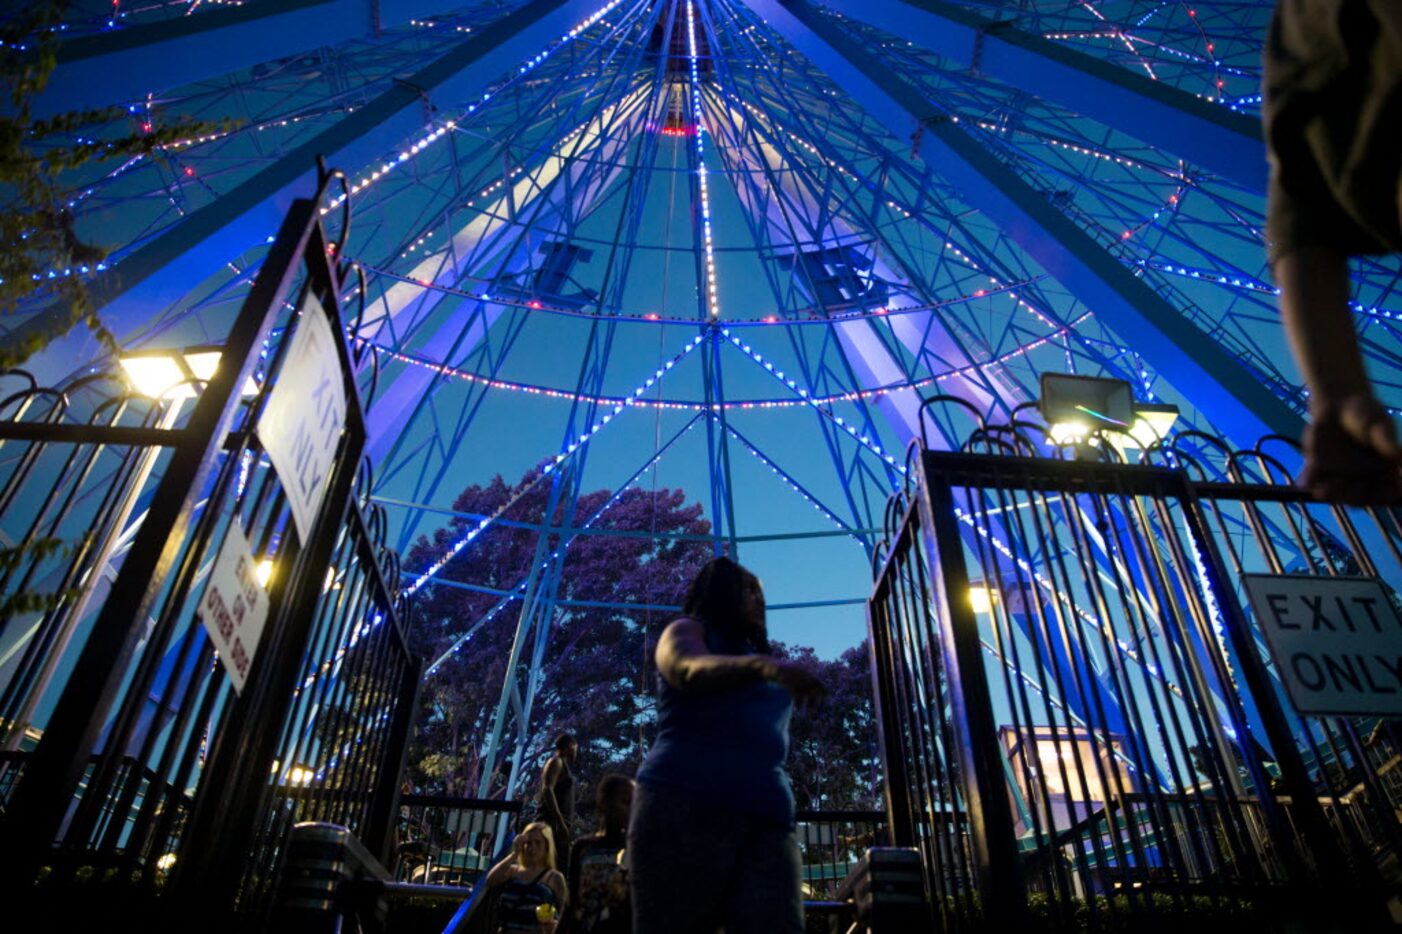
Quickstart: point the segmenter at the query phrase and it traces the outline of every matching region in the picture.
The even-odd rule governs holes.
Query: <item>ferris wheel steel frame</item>
[[[1150,398],[1166,383],[1197,410],[1183,414],[1189,427],[1215,427],[1248,444],[1264,433],[1299,436],[1304,397],[1258,337],[1275,298],[1266,270],[1228,247],[1257,241],[1264,161],[1249,94],[1229,97],[1224,85],[1248,82],[1251,38],[1221,33],[1256,28],[1269,3],[1204,3],[1205,11],[1126,0],[1113,8],[1134,21],[1088,32],[1105,14],[1092,4],[955,5],[937,0],[833,0],[824,10],[800,0],[529,0],[493,18],[425,25],[439,42],[435,61],[403,79],[391,67],[364,75],[361,96],[338,117],[289,101],[281,119],[311,121],[226,192],[133,240],[91,288],[109,326],[124,339],[143,334],[153,309],[174,309],[160,327],[216,314],[259,263],[259,248],[319,152],[338,165],[370,167],[355,176],[356,221],[385,243],[351,250],[371,287],[357,340],[395,368],[368,425],[380,485],[408,483],[399,545],[406,549],[435,505],[491,393],[506,387],[553,396],[568,405],[558,451],[534,481],[549,485],[530,569],[429,670],[464,648],[483,623],[512,608],[517,626],[487,745],[478,793],[518,788],[552,628],[571,603],[559,596],[567,548],[680,440],[703,422],[714,550],[808,534],[846,534],[872,554],[885,496],[904,481],[900,454],[882,445],[935,429],[937,445],[955,446],[970,424],[959,412],[923,410],[915,387],[964,396],[1007,417],[1035,399],[1038,371],[1086,368],[1125,379]],[[137,61],[167,39],[202,57],[200,77],[249,66],[255,56],[226,42],[242,30],[357,9],[359,3],[328,0],[275,11],[268,3],[118,31],[90,64]],[[672,397],[695,414],[658,444],[593,516],[576,517],[592,439],[630,408],[662,407],[659,387],[693,355],[700,370],[700,397]],[[628,307],[655,185],[681,182],[690,211],[684,256],[697,290],[692,311],[667,317]],[[734,507],[737,457],[750,456],[835,525],[834,533],[739,534]],[[821,452],[838,479],[834,500],[787,466],[732,415],[780,405],[810,410]],[[1369,259],[1355,275],[1364,345],[1394,406],[1402,403],[1394,269]],[[551,386],[507,378],[534,319],[569,315],[585,330],[573,382]],[[723,215],[743,230],[762,273],[755,314],[723,314],[718,303],[734,246],[713,243],[712,220]],[[611,389],[626,328],[692,336],[667,366],[639,366],[631,395]],[[55,84],[52,103],[99,103],[132,95],[127,85]],[[410,591],[425,586],[502,513],[471,521],[468,533],[426,571],[409,570]],[[77,337],[57,343],[39,364],[55,371],[89,355]],[[337,18],[317,42],[364,34],[364,19]],[[227,263],[234,273],[193,302],[184,297]],[[580,265],[605,270],[598,287],[577,288]],[[1212,54],[1186,53],[1172,43],[1186,35]],[[733,391],[758,377],[774,394]],[[998,543],[998,527],[967,530]],[[192,167],[211,142],[189,148]],[[421,3],[391,11],[411,20]]]

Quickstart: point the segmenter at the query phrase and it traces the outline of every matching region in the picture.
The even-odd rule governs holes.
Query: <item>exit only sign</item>
[[[1387,589],[1376,578],[1275,575],[1243,575],[1243,581],[1259,627],[1273,655],[1277,671],[1296,710],[1302,714],[1326,716],[1402,716],[1402,625]]]

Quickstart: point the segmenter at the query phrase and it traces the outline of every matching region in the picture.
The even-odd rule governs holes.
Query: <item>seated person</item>
[[[571,856],[568,877],[568,890],[577,893],[566,924],[567,934],[629,934],[631,930],[631,911],[627,871],[620,858],[625,846],[634,788],[633,780],[619,774],[607,774],[600,780],[596,793],[596,809],[599,816],[599,831],[594,835],[575,841]]]
[[[541,821],[526,826],[513,842],[513,853],[490,869],[486,878],[487,889],[496,895],[496,914],[501,934],[508,932],[529,932],[533,934],[554,934],[567,902],[567,889],[564,876],[557,870],[553,835],[549,826]]]

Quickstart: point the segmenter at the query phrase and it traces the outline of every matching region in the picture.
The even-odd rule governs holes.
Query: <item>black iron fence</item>
[[[836,899],[842,884],[869,848],[883,845],[885,840],[886,814],[877,811],[833,810],[800,810],[797,814],[797,837],[801,855],[803,896],[809,901],[824,901]]]
[[[1384,904],[1398,882],[1398,747],[1394,722],[1376,717],[1303,717],[1294,713],[1242,588],[1242,574],[1363,575],[1395,587],[1402,579],[1395,510],[1347,510],[1313,503],[1292,486],[1282,464],[1260,451],[1237,455],[1200,436],[1152,451],[1142,464],[1096,461],[1027,455],[1047,448],[986,431],[978,436],[984,453],[919,451],[908,494],[894,500],[869,614],[893,843],[921,849],[932,911],[943,930],[1000,930],[1035,920],[1057,930],[1158,929],[1153,925],[1246,925],[1253,929],[1361,930],[1384,923]]]
[[[473,885],[489,867],[494,854],[498,853],[519,822],[524,803],[517,800],[504,801],[429,795],[407,794],[401,795],[394,858],[387,862],[394,879],[401,882],[436,885]]]
[[[332,174],[314,199],[295,201],[223,346],[135,356],[115,372],[87,376],[50,391],[22,373],[0,374],[0,530],[6,548],[0,570],[0,804],[0,885],[14,887],[119,878],[171,905],[197,899],[203,915],[262,911],[287,830],[297,820],[326,820],[348,826],[381,857],[391,844],[398,781],[418,680],[418,663],[407,647],[393,561],[382,548],[384,517],[369,501],[363,411],[355,373],[374,362],[352,358],[341,313],[342,275],[321,224],[319,206]]]

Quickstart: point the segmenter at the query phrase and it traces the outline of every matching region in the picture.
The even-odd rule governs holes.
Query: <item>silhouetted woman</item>
[[[684,605],[684,616],[666,626],[655,655],[662,681],[658,707],[658,737],[640,771],[628,841],[635,934],[712,934],[721,926],[729,934],[802,934],[799,855],[794,832],[794,801],[786,768],[789,721],[794,699],[809,700],[824,690],[816,678],[796,664],[769,656],[763,592],[756,576],[723,556],[708,563],[693,581]]]

